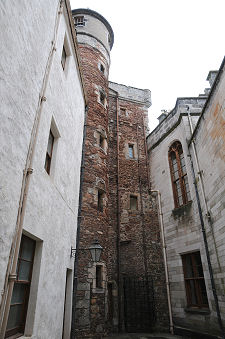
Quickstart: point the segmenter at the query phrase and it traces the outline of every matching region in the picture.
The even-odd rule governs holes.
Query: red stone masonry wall
[[[79,248],[88,248],[93,241],[97,238],[103,248],[103,252],[101,258],[101,262],[107,262],[107,241],[108,219],[108,157],[107,152],[99,146],[96,131],[103,129],[107,138],[108,130],[108,109],[103,106],[99,101],[99,88],[103,89],[106,95],[106,101],[108,94],[108,82],[106,76],[99,70],[99,61],[104,59],[101,53],[97,50],[87,45],[81,45],[79,47],[84,78],[88,101],[87,126],[86,130],[84,172],[83,183],[83,195],[80,232]],[[89,251],[80,250],[78,252],[78,268],[77,275],[78,279],[77,298],[76,306],[77,310],[76,314],[77,324],[77,337],[83,338],[88,337],[95,338],[91,333],[97,333],[96,338],[101,337],[105,332],[104,324],[105,320],[105,295],[106,291],[103,289],[97,294],[92,290],[93,280],[90,276],[91,262]],[[98,188],[104,191],[103,208],[102,212],[98,210],[97,199],[98,197],[97,192]],[[103,64],[107,65],[106,60]],[[106,70],[107,75],[109,70]]]
[[[168,327],[168,320],[166,288],[164,272],[164,268],[160,235],[160,230],[157,209],[157,201],[153,197],[149,195],[148,170],[146,161],[145,144],[145,133],[143,123],[143,119],[147,113],[147,109],[143,105],[119,99],[119,107],[126,108],[126,113],[123,112],[119,114],[119,173],[120,215],[120,268],[121,276],[138,277],[149,275],[153,278],[155,295],[157,326],[162,327]],[[117,166],[116,120],[116,96],[110,96],[109,107],[109,121],[111,121],[109,128],[109,138],[110,142],[109,157],[109,233],[110,243],[114,245],[109,248],[108,261],[108,269],[109,279],[113,280],[117,280],[116,258],[117,254],[116,248],[117,234]],[[138,210],[130,210],[130,194],[135,194],[138,198]],[[128,144],[134,144],[134,159],[130,159],[128,153]]]

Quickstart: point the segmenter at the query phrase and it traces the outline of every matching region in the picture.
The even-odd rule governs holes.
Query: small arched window
[[[186,204],[191,200],[186,169],[183,150],[180,142],[176,140],[171,146],[169,150],[169,163],[170,167],[173,190],[174,197],[175,207],[179,207]]]

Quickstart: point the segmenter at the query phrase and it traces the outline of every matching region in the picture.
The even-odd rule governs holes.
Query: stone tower
[[[76,338],[102,338],[108,331],[149,332],[155,327],[168,326],[164,270],[160,234],[157,210],[157,202],[150,189],[146,151],[146,134],[148,122],[148,109],[151,104],[151,92],[146,89],[140,89],[110,82],[108,80],[110,60],[110,53],[113,43],[113,32],[109,24],[100,14],[88,9],[79,9],[72,12],[76,29],[86,92],[88,100],[88,108],[86,120],[86,130],[84,148],[84,159],[83,174],[81,180],[82,190],[82,198],[77,239],[76,267],[77,279],[74,284],[76,297],[74,322]],[[97,238],[103,249],[101,259],[97,262],[91,260],[88,248]]]
[[[107,287],[106,281],[107,271],[108,225],[109,224],[108,201],[109,197],[108,182],[109,178],[108,173],[108,79],[110,60],[110,51],[113,45],[113,41],[114,37],[112,29],[106,19],[96,12],[89,9],[77,9],[72,11],[76,30],[81,62],[88,101],[88,108],[86,120],[86,136],[84,148],[84,162],[82,192],[83,197],[82,204],[80,226],[80,232],[78,229],[79,249],[76,259],[78,264],[77,269],[77,288],[76,313],[77,337],[83,337],[91,333],[96,333],[103,334],[105,330],[104,326],[107,309],[106,301]],[[97,239],[103,248],[103,252],[99,262],[92,262],[89,252],[81,249],[87,248]]]

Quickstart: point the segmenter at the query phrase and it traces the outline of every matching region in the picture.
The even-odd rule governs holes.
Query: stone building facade
[[[79,9],[72,12],[76,26],[78,42],[88,100],[88,106],[84,152],[84,161],[82,183],[82,196],[80,220],[76,257],[77,274],[75,280],[75,290],[76,298],[74,308],[74,326],[72,334],[79,338],[100,338],[110,331],[126,330],[143,332],[158,327],[168,327],[167,299],[166,294],[163,259],[157,210],[157,200],[151,195],[148,171],[146,140],[148,121],[147,115],[151,102],[150,90],[143,90],[109,82],[108,77],[110,62],[110,53],[113,43],[113,31],[108,22],[99,14],[89,9]],[[92,262],[87,249],[96,237],[103,248],[103,252],[99,262]],[[135,294],[140,296],[136,301]]]
[[[85,113],[85,97],[77,54],[76,37],[68,1],[47,0],[31,2],[3,1],[0,6],[1,45],[5,47],[1,55],[1,131],[0,135],[1,145],[1,157],[0,174],[1,178],[0,247],[0,275],[1,307],[0,311],[1,339],[11,336],[41,339],[58,338],[69,338],[71,324],[72,302],[72,292],[74,261],[71,255],[71,246],[75,247],[76,240],[77,214],[84,117]],[[13,287],[12,298],[10,294],[10,287]]]
[[[164,224],[172,307],[172,313],[175,330],[179,333],[183,331],[200,333],[206,338],[208,334],[215,335],[224,335],[223,328],[225,320],[224,303],[224,227],[225,223],[224,206],[225,193],[224,188],[224,176],[225,170],[224,151],[225,147],[224,140],[225,131],[224,116],[224,60],[219,72],[211,71],[207,79],[212,87],[205,90],[205,94],[195,98],[178,98],[174,109],[168,114],[163,113],[159,124],[147,139],[149,159],[151,166],[150,170],[152,189],[160,190]]]

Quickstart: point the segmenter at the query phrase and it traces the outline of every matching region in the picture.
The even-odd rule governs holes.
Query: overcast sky
[[[111,63],[109,79],[115,82],[140,88],[150,89],[152,94],[152,105],[149,110],[150,130],[154,129],[158,122],[157,118],[161,113],[162,109],[171,110],[175,105],[177,97],[197,96],[204,92],[204,88],[209,87],[206,80],[209,70],[217,70],[221,64],[225,51],[225,0],[110,0],[70,0],[72,9],[79,8],[88,8],[96,11],[105,17],[110,24],[114,32],[114,45],[111,52]]]

